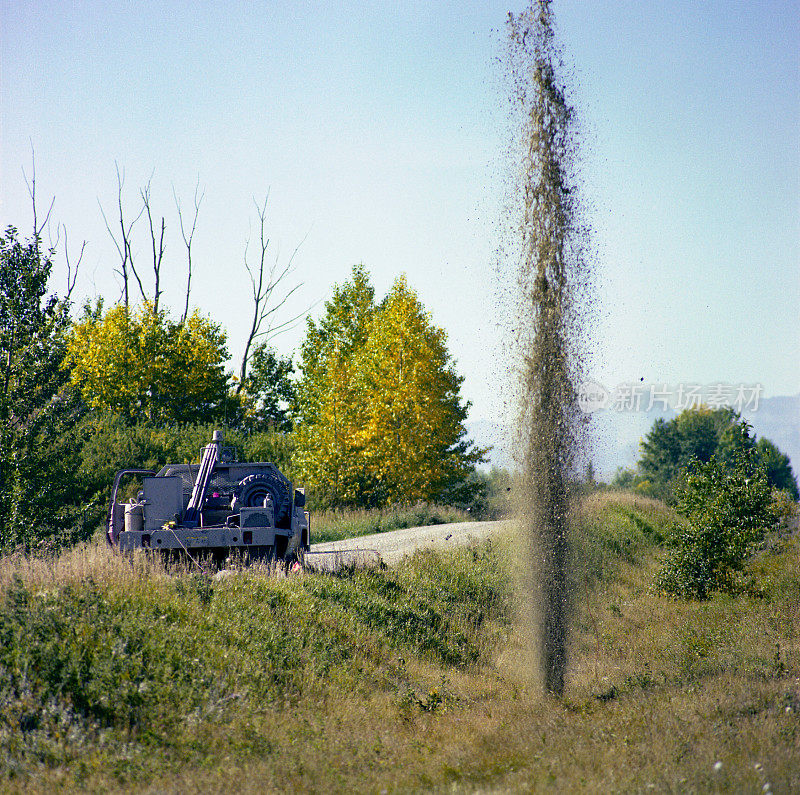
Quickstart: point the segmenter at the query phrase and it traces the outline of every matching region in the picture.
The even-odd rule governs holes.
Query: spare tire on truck
[[[264,505],[264,501],[269,495],[273,506],[275,526],[283,528],[289,527],[291,519],[291,498],[285,483],[280,478],[268,473],[252,473],[239,481],[237,503],[239,507],[260,507]]]

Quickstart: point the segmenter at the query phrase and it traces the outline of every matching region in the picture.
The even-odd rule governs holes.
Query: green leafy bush
[[[746,447],[729,464],[713,456],[706,462],[695,460],[690,464],[676,490],[678,512],[686,521],[675,528],[673,542],[676,548],[659,577],[658,584],[666,592],[683,597],[705,599],[715,590],[733,590],[746,561],[757,544],[777,518],[772,499],[772,491],[764,471],[757,464],[752,447]],[[741,423],[741,433],[747,434],[746,423]]]
[[[3,376],[0,380],[0,553],[17,549],[49,551],[80,539],[82,528],[78,512],[70,502],[74,464],[77,448],[75,429],[84,411],[77,396],[67,385],[68,375],[60,368],[65,352],[65,336],[69,323],[69,302],[46,293],[53,266],[53,251],[44,252],[39,236],[23,241],[15,228],[9,227],[0,237],[0,348],[2,352]]]

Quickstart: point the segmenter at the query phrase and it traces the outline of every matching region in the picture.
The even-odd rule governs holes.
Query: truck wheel
[[[237,501],[240,507],[262,507],[267,496],[271,498],[273,505],[275,526],[284,528],[289,519],[290,505],[290,500],[283,483],[277,478],[267,473],[253,473],[243,478],[238,485],[238,497]]]

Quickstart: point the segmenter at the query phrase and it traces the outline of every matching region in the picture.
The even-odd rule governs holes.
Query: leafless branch
[[[67,289],[65,295],[65,301],[69,302],[70,298],[75,286],[78,277],[79,269],[87,243],[86,240],[82,242],[77,260],[74,265],[74,270],[70,261],[67,230],[64,225],[64,235],[65,241],[64,250],[64,254],[67,267]]]
[[[161,293],[160,284],[160,278],[161,266],[164,250],[165,219],[162,215],[161,222],[160,235],[158,238],[158,244],[154,227],[150,203],[151,177],[144,188],[140,190],[143,204],[143,208],[147,215],[152,245],[154,280],[154,294],[153,307],[155,312],[158,312],[159,301]]]
[[[294,269],[294,259],[303,241],[298,245],[285,265],[281,266],[277,256],[270,268],[266,267],[269,239],[266,235],[266,211],[269,195],[269,191],[262,206],[254,199],[259,225],[259,251],[257,263],[251,266],[248,257],[249,242],[245,248],[244,263],[251,280],[253,300],[253,317],[242,359],[237,394],[243,390],[253,343],[258,339],[266,338],[298,319],[305,312],[278,326],[273,326],[271,320],[275,313],[285,305],[293,294],[301,287],[301,282],[290,289],[278,300],[273,302],[273,297]]]
[[[126,226],[122,201],[122,195],[124,183],[124,171],[120,173],[119,165],[115,161],[118,187],[118,205],[121,240],[118,240],[111,228],[105,213],[98,199],[98,203],[107,230],[114,243],[120,258],[121,270],[115,270],[121,277],[123,282],[122,293],[125,306],[127,310],[130,304],[129,285],[129,271],[133,274],[138,284],[142,297],[146,297],[142,283],[134,266],[131,244],[131,235],[133,227],[143,213],[145,208],[141,208],[138,215]]]
[[[187,258],[188,262],[187,275],[187,283],[185,297],[185,306],[181,322],[184,323],[188,316],[190,292],[192,275],[192,242],[196,227],[200,205],[204,197],[204,190],[198,199],[199,183],[199,177],[195,188],[194,199],[194,214],[191,229],[187,236],[184,224],[180,204],[173,185],[173,193],[178,214],[182,237],[187,250]]]
[[[42,231],[48,222],[55,202],[55,195],[51,201],[47,213],[41,225],[38,224],[38,220],[36,198],[36,182],[35,151],[31,141],[31,153],[32,163],[31,178],[29,181],[23,166],[22,168],[23,175],[32,203],[34,240],[38,252],[39,246],[39,240]]]
[[[54,242],[52,235],[50,231],[50,227],[48,225],[48,230],[49,248],[52,250],[58,250],[60,245],[61,225],[59,224],[56,228],[56,238]]]

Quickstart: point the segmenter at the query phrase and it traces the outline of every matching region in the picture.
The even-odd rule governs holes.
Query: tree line
[[[774,489],[786,492],[790,498],[796,501],[800,495],[789,458],[769,439],[756,436],[738,413],[731,407],[712,408],[702,405],[683,411],[671,420],[657,419],[640,444],[640,456],[635,468],[619,470],[614,480],[614,485],[634,489],[640,493],[661,498],[669,502],[675,502],[675,489],[679,486],[693,462],[705,464],[713,459],[723,466],[733,466],[745,453],[764,474],[767,482]]]
[[[12,226],[0,237],[0,338],[3,353],[0,392],[0,551],[50,549],[89,537],[102,520],[109,484],[116,468],[151,467],[170,461],[196,461],[213,428],[221,426],[242,460],[271,460],[308,489],[315,507],[377,507],[420,501],[470,502],[482,489],[474,468],[486,455],[468,439],[464,425],[469,405],[459,394],[463,379],[456,371],[443,330],[436,326],[404,276],[397,279],[387,295],[377,301],[366,266],[356,265],[347,281],[335,286],[319,320],[306,319],[306,335],[296,359],[280,356],[263,336],[265,318],[282,302],[267,293],[281,280],[265,269],[264,208],[260,208],[261,249],[250,271],[253,285],[254,319],[243,362],[236,375],[228,367],[227,332],[217,321],[185,306],[177,319],[159,299],[160,223],[150,224],[154,242],[155,292],[149,295],[137,275],[141,294],[134,302],[128,282],[134,272],[125,240],[118,248],[127,277],[121,300],[109,305],[98,299],[86,303],[73,319],[70,298],[48,293],[56,250],[44,249],[38,229],[27,240]]]

